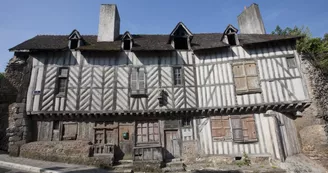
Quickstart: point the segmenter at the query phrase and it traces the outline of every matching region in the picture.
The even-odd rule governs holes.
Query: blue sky
[[[304,26],[308,26],[315,37],[322,37],[324,33],[328,31],[324,26],[328,26],[328,0],[286,0],[282,1],[254,0],[231,0],[227,1],[219,0],[91,0],[54,0],[50,1],[42,0],[1,0],[0,11],[0,72],[4,70],[8,61],[13,55],[8,49],[38,34],[68,34],[74,29],[78,29],[81,34],[97,34],[100,4],[117,4],[121,19],[121,34],[128,30],[133,34],[139,33],[148,34],[169,34],[179,21],[183,21],[193,33],[206,32],[223,32],[227,25],[231,24],[237,27],[237,17],[242,11],[244,6],[248,6],[254,2],[259,4],[267,33],[270,33],[278,24],[282,27]]]

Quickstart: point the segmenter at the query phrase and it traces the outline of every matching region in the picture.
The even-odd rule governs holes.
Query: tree
[[[328,33],[325,34],[323,38],[313,38],[308,27],[305,28],[304,26],[300,27],[295,26],[293,29],[289,27],[284,28],[286,29],[280,29],[282,28],[278,25],[274,31],[272,31],[272,34],[283,35],[288,35],[301,36],[301,38],[297,40],[296,48],[299,53],[300,53],[310,61],[314,66],[324,70],[324,72],[328,73]]]
[[[0,71],[0,81],[3,77],[4,79],[4,73],[1,73]]]

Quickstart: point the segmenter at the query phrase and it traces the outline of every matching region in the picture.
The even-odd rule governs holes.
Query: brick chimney
[[[240,33],[245,34],[266,34],[266,33],[263,21],[260,12],[258,4],[253,3],[250,7],[244,9],[244,10],[238,17],[238,23],[240,31]]]
[[[98,31],[98,36],[97,41],[100,42],[111,42],[113,41],[119,36],[120,32],[120,18],[118,10],[116,5],[114,4],[102,4],[100,8],[99,26]]]

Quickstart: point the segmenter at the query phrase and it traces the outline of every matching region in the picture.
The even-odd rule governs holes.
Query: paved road
[[[0,167],[0,173],[29,173],[27,172],[16,170],[11,169],[3,168]]]

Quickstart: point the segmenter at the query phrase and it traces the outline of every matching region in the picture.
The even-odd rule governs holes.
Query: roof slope
[[[10,51],[21,50],[57,50],[64,49],[68,48],[68,41],[69,35],[38,35],[30,39],[9,49]],[[132,51],[169,51],[174,49],[168,42],[170,35],[132,35],[134,40]],[[221,33],[202,33],[200,34],[194,34],[194,37],[191,43],[191,48],[195,50],[209,49],[230,46],[220,41],[223,34]],[[97,42],[97,35],[82,35],[83,40],[85,41],[85,45],[80,47],[79,50],[110,51],[121,51],[121,40],[122,34],[113,42]],[[291,39],[295,39],[300,37],[294,36],[287,36],[264,34],[237,34],[241,45],[251,44],[281,40]]]

